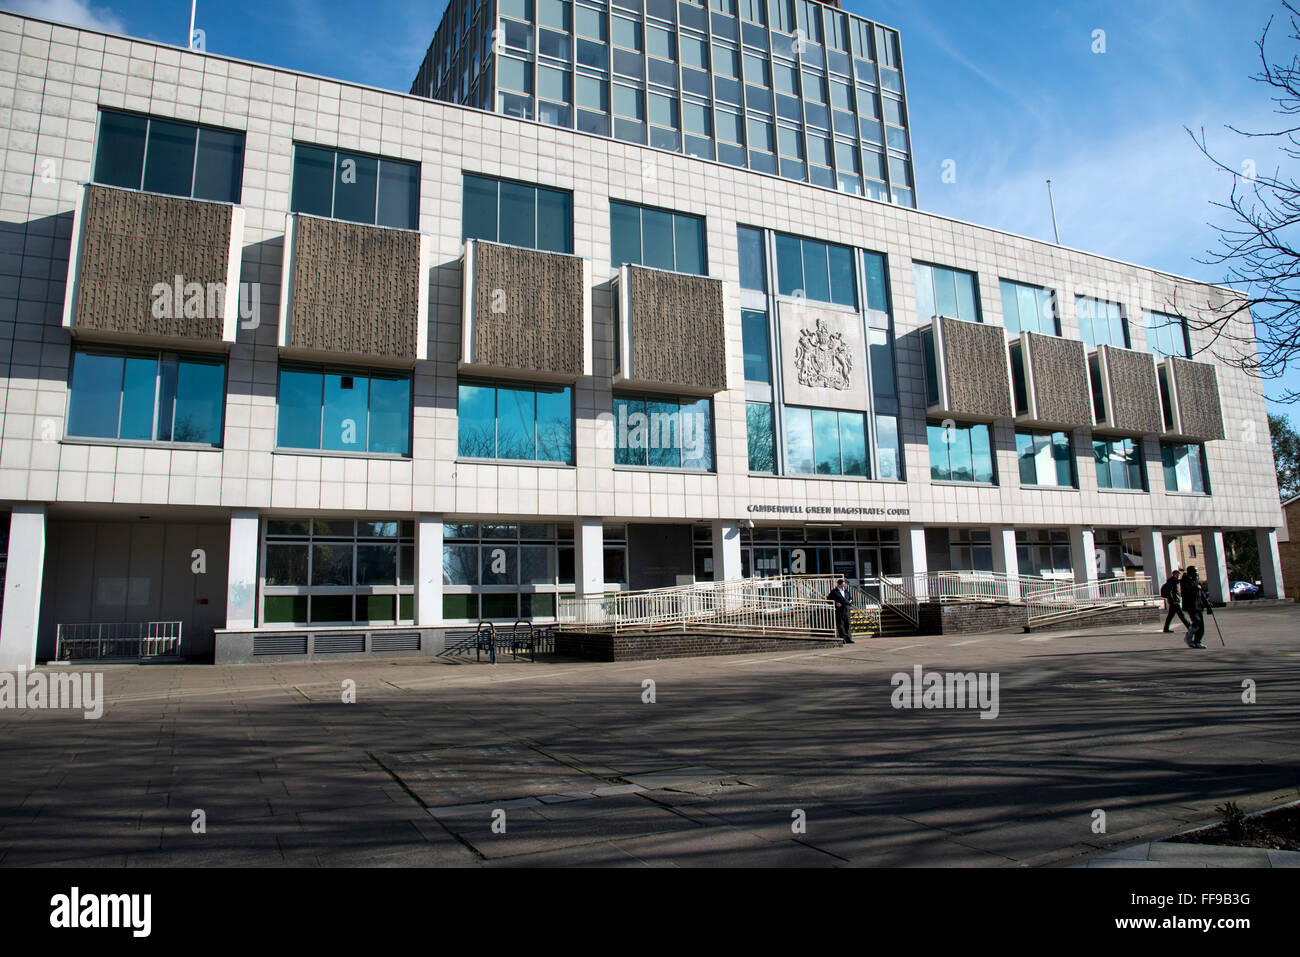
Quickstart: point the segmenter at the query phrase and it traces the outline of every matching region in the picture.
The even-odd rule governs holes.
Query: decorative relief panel
[[[627,265],[622,274],[627,285],[621,292],[625,314],[620,317],[623,359],[620,380],[694,393],[711,394],[727,389],[723,282],[718,280]]]
[[[860,315],[802,302],[782,301],[779,306],[783,388],[786,404],[821,408],[863,411],[867,409],[866,356]]]
[[[1024,354],[1028,356],[1026,374],[1032,376],[1033,388],[1032,412],[1035,421],[1067,428],[1090,427],[1093,423],[1091,388],[1084,344],[1080,341],[1026,332],[1022,338]]]
[[[1203,441],[1223,440],[1225,433],[1216,369],[1210,364],[1172,357],[1168,361],[1171,370],[1177,398],[1175,417],[1175,427],[1179,435]]]
[[[1129,435],[1144,435],[1163,433],[1163,422],[1158,381],[1154,359],[1150,354],[1104,345],[1097,350],[1104,358],[1107,387],[1110,396],[1109,411],[1110,420],[1104,426]]]
[[[947,385],[946,403],[942,395],[939,404],[946,406],[941,411],[954,416],[985,420],[1012,418],[1014,414],[1011,394],[1009,363],[1004,329],[1000,326],[964,321],[947,317],[938,317],[934,319],[937,346],[941,351]]]

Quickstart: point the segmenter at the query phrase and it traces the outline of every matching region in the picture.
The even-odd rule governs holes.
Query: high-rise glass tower
[[[413,94],[713,160],[911,207],[917,205],[900,43],[897,31],[815,0],[451,0],[411,90]]]

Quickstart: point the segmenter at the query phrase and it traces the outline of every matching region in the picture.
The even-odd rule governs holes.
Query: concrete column
[[[712,525],[714,580],[719,581],[739,580],[742,575],[739,523],[724,521],[714,521]]]
[[[1095,584],[1098,579],[1098,573],[1094,529],[1090,526],[1070,526],[1069,530],[1072,560],[1077,584]]]
[[[1007,575],[1008,601],[1017,603],[1020,599],[1018,556],[1014,526],[992,526],[991,531],[993,566],[994,572]]]
[[[423,627],[435,625],[442,620],[443,562],[443,523],[441,514],[422,514],[418,517],[416,535],[416,624]]]
[[[1168,576],[1168,567],[1166,563],[1166,550],[1162,530],[1157,527],[1139,528],[1139,536],[1144,574],[1153,581],[1157,590],[1162,587]]]
[[[1204,567],[1199,569],[1201,579],[1205,585],[1211,600],[1217,603],[1230,601],[1230,587],[1226,562],[1226,553],[1222,530],[1218,528],[1202,529],[1202,538],[1204,549]]]
[[[1167,570],[1177,569],[1181,570],[1182,564],[1178,551],[1178,544],[1176,538],[1172,538],[1166,543],[1167,563]]]
[[[1262,598],[1284,598],[1280,555],[1276,529],[1261,529],[1256,530],[1260,564]]]
[[[10,517],[7,566],[0,617],[0,671],[35,666],[43,577],[46,530],[46,513],[45,504],[14,504]]]
[[[230,526],[226,623],[226,629],[251,629],[256,627],[258,582],[257,576],[259,545],[259,513],[254,510],[236,510],[231,513]]]
[[[575,582],[576,594],[580,597],[604,594],[603,524],[601,518],[580,518],[575,521]]]
[[[904,589],[914,590],[916,598],[923,601],[929,597],[925,578],[928,568],[925,532],[924,526],[912,525],[900,529],[901,560]]]

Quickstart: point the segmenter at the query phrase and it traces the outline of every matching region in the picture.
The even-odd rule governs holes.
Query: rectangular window
[[[240,203],[244,146],[244,133],[172,120],[101,109],[94,173],[95,183],[184,197],[232,203]]]
[[[69,394],[67,434],[74,437],[189,443],[217,446],[222,445],[225,374],[224,360],[159,353],[118,354],[77,350],[74,355]]]
[[[867,477],[869,473],[867,461],[865,416],[861,413],[820,409],[786,408],[786,430],[787,460],[790,474],[805,474]]]
[[[975,322],[983,322],[980,314],[976,275],[969,272],[915,262],[914,271],[917,300],[918,317],[924,322],[935,316],[941,316]]]
[[[779,294],[857,308],[853,252],[849,247],[777,233],[776,248]]]
[[[458,454],[462,457],[555,462],[569,464],[573,463],[573,426],[572,391],[570,387],[515,384],[461,380],[458,385]]]
[[[1069,432],[1042,433],[1017,431],[1016,436],[1017,451],[1021,484],[1027,486],[1037,486],[1071,488],[1076,487]]]
[[[699,275],[707,275],[704,228],[705,220],[701,217],[610,200],[612,248],[611,264],[616,267],[625,263]]]
[[[927,432],[932,482],[961,482],[991,484],[996,480],[991,445],[990,427],[986,424],[953,424],[948,427],[941,423],[932,421],[927,423]]]
[[[414,622],[414,522],[386,520],[269,519],[264,524],[261,586],[262,624],[394,624]]]
[[[559,595],[573,592],[575,561],[573,525],[565,523],[508,524],[448,523],[444,525],[443,568],[443,617],[451,619],[503,619],[512,622],[518,618],[549,618],[555,615]]]
[[[279,371],[277,445],[281,447],[364,453],[409,455],[411,419],[410,377],[397,374],[312,367],[284,366]]]
[[[569,254],[573,252],[572,231],[572,196],[570,192],[466,173],[463,182],[462,239],[479,239],[532,249]]]
[[[1080,338],[1093,349],[1103,344],[1121,348],[1130,348],[1130,338],[1127,320],[1120,305],[1082,296],[1076,296],[1076,309],[1080,330]]]
[[[1148,311],[1144,311],[1147,350],[1160,357],[1191,358],[1191,353],[1186,321],[1183,317]]]
[[[1033,332],[1057,336],[1061,334],[1055,293],[1050,290],[1009,281],[1001,279],[1000,284],[1003,308],[1004,325],[1009,334],[1018,335],[1022,332]]]
[[[613,398],[615,437],[615,464],[656,468],[712,471],[714,467],[711,400],[707,398],[648,397],[616,394]]]
[[[898,419],[896,416],[876,415],[876,431],[877,457],[879,469],[879,477],[883,480],[902,480]]]
[[[418,228],[419,186],[419,164],[393,159],[295,143],[293,176],[290,211],[353,222],[414,230]]]
[[[750,472],[770,474],[775,473],[774,434],[772,412],[772,406],[767,403],[751,403],[746,404],[746,418],[748,453],[748,467]]]
[[[885,312],[889,311],[888,286],[885,256],[869,252],[864,254],[864,261],[866,276],[867,305],[870,310]]]
[[[767,292],[763,232],[758,229],[741,226],[738,230],[738,242],[740,261],[740,280],[742,289]]]
[[[1203,444],[1187,444],[1162,443],[1161,450],[1166,489],[1170,492],[1209,494],[1210,488]]]
[[[765,313],[747,310],[742,312],[742,327],[745,373],[745,380],[771,384],[771,372],[768,317]]]
[[[1141,445],[1140,441],[1129,438],[1119,439],[1094,439],[1093,444],[1098,487],[1104,489],[1125,489],[1145,492],[1147,488]]]

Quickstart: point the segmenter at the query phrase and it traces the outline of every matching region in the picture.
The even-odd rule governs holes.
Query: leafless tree
[[[1223,285],[1237,293],[1208,311],[1184,310],[1190,328],[1211,331],[1214,350],[1222,359],[1254,375],[1275,381],[1300,359],[1300,180],[1283,172],[1280,163],[1270,174],[1258,168],[1252,159],[1232,166],[1211,154],[1203,127],[1199,133],[1188,131],[1204,155],[1234,179],[1230,199],[1212,204],[1227,214],[1226,224],[1211,223],[1219,234],[1218,245],[1200,262],[1224,268]],[[1271,55],[1268,46],[1276,17],[1271,17],[1257,44],[1262,69],[1251,78],[1269,88],[1276,115],[1284,119],[1279,130],[1249,131],[1228,124],[1227,129],[1246,139],[1272,145],[1288,160],[1300,160],[1300,11],[1287,0],[1282,2],[1289,25],[1288,53]],[[1289,389],[1276,399],[1282,402],[1300,402],[1300,390]]]

